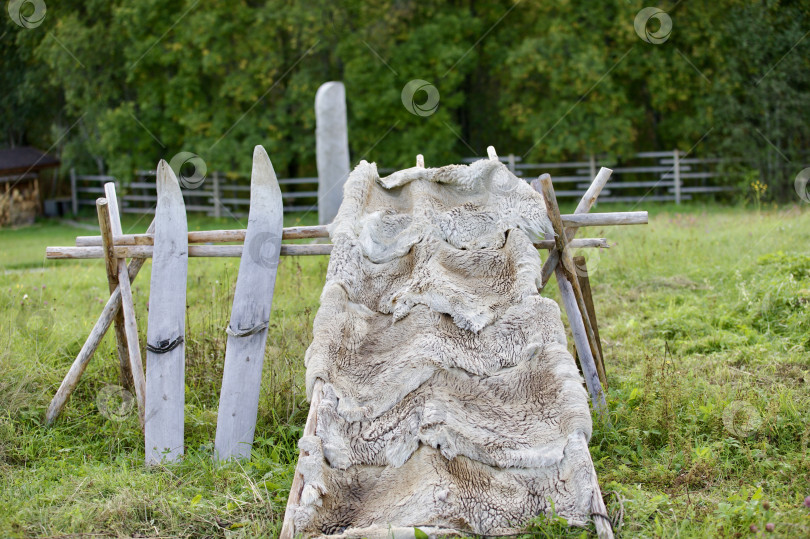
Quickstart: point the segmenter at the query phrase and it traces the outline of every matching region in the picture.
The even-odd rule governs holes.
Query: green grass
[[[608,251],[590,253],[591,279],[607,363],[612,428],[597,426],[590,446],[611,514],[624,510],[622,537],[748,536],[752,524],[762,531],[768,521],[775,523],[774,537],[810,536],[810,511],[801,505],[810,492],[810,411],[810,212],[806,206],[758,211],[707,206],[655,206],[648,226],[587,230],[579,235],[606,237],[617,244]],[[284,258],[280,266],[265,363],[256,442],[252,461],[217,467],[210,462],[228,316],[238,264],[236,259],[192,259],[189,266],[186,391],[186,459],[179,465],[151,470],[143,468],[143,443],[134,414],[119,422],[101,414],[95,399],[101,389],[118,381],[114,342],[108,334],[55,427],[43,426],[44,410],[102,308],[108,292],[102,261],[43,261],[45,245],[71,245],[75,236],[92,232],[53,222],[43,222],[27,229],[0,231],[0,492],[0,537],[73,534],[246,537],[277,535],[295,464],[296,444],[308,409],[303,391],[303,360],[328,261],[326,257]],[[147,263],[133,286],[140,329],[145,332],[150,267]],[[558,520],[540,518],[531,528],[532,537],[579,536],[583,531],[566,529]],[[234,228],[238,223],[199,218],[191,221],[190,228]],[[124,222],[125,231],[145,230],[145,220]],[[552,280],[545,292],[556,299],[556,285]],[[614,211],[616,206],[600,205],[598,211]]]

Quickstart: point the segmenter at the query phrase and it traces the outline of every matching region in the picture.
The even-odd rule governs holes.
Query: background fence
[[[510,155],[499,157],[517,176],[533,179],[543,173],[550,173],[558,198],[574,197],[578,198],[582,196],[600,168],[604,166],[613,169],[612,177],[599,199],[600,203],[611,202],[671,201],[679,203],[699,195],[733,191],[734,187],[717,185],[715,178],[719,177],[716,166],[721,160],[717,158],[697,158],[683,157],[684,153],[676,149],[669,151],[647,152],[638,153],[619,162],[602,161],[591,155],[588,161],[549,163],[523,163],[519,156]],[[463,162],[471,162],[480,158],[465,158]]]
[[[734,187],[717,185],[717,165],[721,159],[683,157],[684,152],[676,151],[642,152],[616,162],[609,162],[590,156],[589,161],[548,163],[523,163],[519,156],[507,155],[500,158],[517,176],[532,179],[543,173],[551,174],[558,198],[578,198],[582,196],[600,168],[604,166],[614,169],[612,177],[600,198],[600,203],[612,202],[673,201],[677,204],[697,196],[732,191]],[[121,193],[121,212],[126,213],[154,213],[156,202],[155,171],[138,171],[135,179],[126,186],[111,176],[79,175],[71,169],[72,208],[75,215],[82,205],[95,206],[95,199],[103,194],[103,183],[112,181],[116,183],[117,192]],[[187,211],[202,212],[214,217],[231,216],[242,217],[248,214],[250,187],[248,178],[238,178],[219,172],[214,172],[196,186],[187,185],[183,190]],[[285,212],[317,211],[317,177],[279,179]],[[467,163],[481,158],[469,157],[462,160]],[[388,173],[394,170],[380,168],[380,173]]]
[[[98,196],[103,196],[103,183],[114,182],[121,201],[120,212],[125,213],[141,213],[154,214],[157,199],[155,178],[156,170],[138,171],[135,180],[124,186],[118,179],[111,176],[87,175],[79,175],[71,168],[72,209],[75,215],[82,205],[95,206],[95,201]],[[185,185],[182,191],[187,211],[194,212],[202,212],[217,218],[225,216],[242,217],[247,216],[250,202],[250,184],[248,178],[229,179],[226,175],[220,172],[214,172],[196,185]],[[279,179],[285,212],[317,211],[317,194],[318,178],[314,177]]]

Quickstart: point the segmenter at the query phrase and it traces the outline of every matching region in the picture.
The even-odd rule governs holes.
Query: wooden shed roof
[[[60,161],[56,158],[33,147],[24,146],[12,148],[0,149],[0,176],[9,176],[17,174],[22,174],[30,172],[37,172],[43,169],[60,166]]]

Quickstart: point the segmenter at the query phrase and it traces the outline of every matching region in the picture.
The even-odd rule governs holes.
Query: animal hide
[[[554,235],[541,196],[499,162],[484,160],[465,166],[405,169],[381,179],[374,164],[360,162],[345,184],[343,203],[330,231],[334,247],[306,361],[308,396],[318,378],[324,382],[315,435],[302,437],[298,469],[305,479],[300,503],[287,507],[297,532],[306,536],[375,537],[403,530],[413,538],[413,526],[437,533],[509,534],[519,532],[528,520],[552,508],[572,524],[583,525],[590,520],[595,476],[587,445],[592,427],[586,392],[572,356],[568,353],[558,305],[538,294],[541,260],[532,243]]]

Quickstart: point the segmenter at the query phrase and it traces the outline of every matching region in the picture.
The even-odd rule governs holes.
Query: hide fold
[[[297,467],[305,479],[300,502],[287,507],[296,532],[308,536],[387,536],[391,530],[419,528],[437,533],[509,534],[519,532],[529,519],[553,509],[572,524],[583,525],[592,519],[592,498],[599,493],[587,444],[592,427],[588,401],[577,366],[568,351],[558,304],[538,294],[542,263],[533,242],[554,237],[542,197],[498,161],[485,161],[436,169],[410,168],[380,179],[375,165],[362,161],[346,181],[343,203],[329,231],[334,245],[319,309],[314,322],[314,339],[306,354],[308,394],[318,379],[324,381],[315,434],[301,438],[302,456]]]

